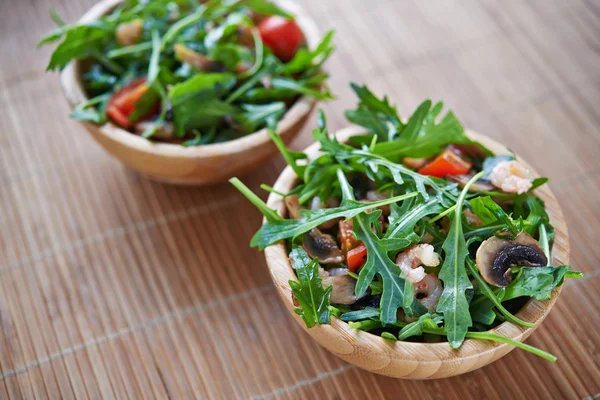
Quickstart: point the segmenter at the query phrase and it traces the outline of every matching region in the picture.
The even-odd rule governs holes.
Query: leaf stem
[[[457,205],[455,204],[441,213],[434,217],[435,218],[430,219],[431,224],[432,223],[440,219],[454,211],[456,209]]]
[[[94,48],[89,51],[91,51],[91,56],[97,61],[109,70],[114,73],[118,75],[122,75],[125,71],[121,66],[112,60],[106,57],[102,52]]]
[[[365,321],[350,322],[348,323],[351,329],[360,330],[367,331],[381,327],[381,323],[380,321],[370,320],[363,320]]]
[[[271,222],[282,220],[282,217],[278,215],[275,211],[267,206],[265,202],[261,199],[244,184],[237,178],[233,177],[228,181],[245,196],[253,205],[257,207],[268,221]]]
[[[537,348],[515,340],[496,334],[488,332],[467,332],[466,335],[467,338],[483,340],[488,340],[508,344],[526,351],[552,362],[557,362],[557,357],[549,353]],[[443,330],[443,328],[438,329],[434,329],[423,327],[421,332],[426,333],[435,334],[445,336],[447,335]]]
[[[539,240],[543,250],[548,260],[548,265],[551,265],[551,257],[548,238],[545,224],[541,223],[539,229],[539,234],[540,240]]]
[[[566,272],[564,277],[566,278],[575,279],[580,279],[584,277],[584,275],[582,272],[578,271],[570,271]]]
[[[246,78],[255,74],[261,68],[263,61],[263,42],[257,28],[253,28],[251,31],[253,37],[255,48],[256,55],[255,58],[255,62],[253,66],[248,70],[240,75],[241,78]]]
[[[111,50],[106,53],[106,57],[109,59],[117,58],[131,54],[149,50],[153,48],[152,42],[146,42]]]
[[[280,196],[284,197],[287,195],[283,193],[276,190],[272,187],[266,184],[262,184],[261,183],[260,188],[270,193],[274,193]]]
[[[518,341],[516,341],[506,337],[488,332],[468,332],[466,337],[476,339],[489,340],[509,344],[513,346],[529,352],[545,359],[552,362],[557,362],[557,357],[549,353],[537,348]]]

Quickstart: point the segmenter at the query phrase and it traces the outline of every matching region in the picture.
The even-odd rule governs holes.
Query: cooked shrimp
[[[143,29],[143,19],[136,19],[132,21],[119,24],[116,31],[116,38],[118,43],[124,46],[129,46],[135,44],[137,40],[141,37]]]
[[[413,285],[424,279],[426,275],[424,269],[421,265],[432,267],[438,266],[440,262],[438,254],[434,250],[433,246],[429,244],[417,244],[398,254],[396,261],[407,278]]]
[[[498,163],[494,168],[490,176],[490,179],[493,185],[508,193],[514,193],[521,194],[527,192],[532,187],[531,172],[521,164],[514,160],[512,161],[503,161]]]
[[[424,306],[431,312],[434,312],[437,305],[440,297],[443,291],[443,287],[441,282],[436,275],[432,274],[427,274],[415,287],[415,298]]]

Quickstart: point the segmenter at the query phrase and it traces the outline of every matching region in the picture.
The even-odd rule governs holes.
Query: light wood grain
[[[157,181],[174,184],[187,185],[199,185],[226,181],[235,175],[245,175],[267,162],[278,150],[270,139],[266,129],[261,130],[227,142],[191,147],[184,147],[178,144],[155,142],[130,133],[110,121],[100,126],[89,122],[81,121],[82,125],[106,151],[129,167]],[[275,129],[285,143],[289,143],[301,131],[316,103],[314,98],[302,95],[283,116]],[[61,81],[66,97],[73,108],[84,102],[88,99],[84,91],[82,82],[83,66],[81,62],[76,61],[68,64],[61,74]],[[295,13],[297,22],[303,31],[310,49],[316,47],[321,38],[314,23],[299,6],[287,0],[279,0],[281,6]],[[123,0],[103,0],[92,8],[80,19],[81,23],[94,21],[114,9]]]
[[[426,97],[444,101],[463,123],[514,150],[549,180],[569,226],[572,266],[586,273],[586,279],[567,283],[547,319],[525,342],[559,356],[555,365],[518,349],[484,368],[452,378],[424,381],[395,379],[365,371],[334,357],[293,321],[273,285],[262,253],[248,247],[249,240],[261,223],[261,214],[227,183],[195,188],[158,184],[144,178],[107,154],[77,122],[67,118],[69,111],[57,74],[44,73],[51,47],[35,50],[36,41],[54,26],[46,11],[53,6],[67,22],[75,21],[95,4],[95,0],[0,1],[0,214],[0,399],[124,398],[297,399],[580,399],[600,393],[600,248],[598,244],[600,189],[600,114],[595,105],[600,103],[599,5],[590,0],[479,1],[305,0],[301,4],[322,32],[335,27],[337,49],[327,64],[336,101],[323,103],[331,132],[348,126],[342,113],[357,102],[347,82],[367,83],[378,95],[388,94],[404,118]],[[278,156],[242,180],[260,194],[259,183],[274,183],[285,165]],[[316,125],[313,116],[291,146],[302,150],[312,142],[311,128]]]
[[[454,350],[446,343],[428,343],[392,342],[366,332],[351,329],[348,324],[333,316],[330,325],[318,325],[312,328],[307,328],[302,318],[295,313],[289,280],[298,280],[290,263],[285,244],[280,243],[265,248],[265,258],[274,283],[287,309],[294,318],[316,341],[338,357],[369,371],[392,377],[414,379],[429,379],[450,377],[472,371],[499,359],[515,348],[511,346],[495,342],[467,339],[458,350]],[[516,315],[521,319],[535,324],[534,328],[525,328],[509,322],[504,322],[489,332],[520,341],[526,340],[546,317],[559,296],[562,286],[553,291],[551,299],[547,301],[530,300]],[[569,261],[569,241],[567,229],[562,211],[554,194],[547,187],[536,190],[536,194],[545,202],[545,206],[555,230],[555,238],[552,248],[551,265],[567,265]],[[297,183],[297,177],[290,167],[286,167],[274,185],[274,189],[280,193],[286,193],[292,190]],[[497,155],[510,154],[509,150],[503,145],[481,134],[469,130],[469,137],[482,143]],[[267,205],[283,216],[287,216],[287,210],[281,196],[273,192],[268,198]],[[361,127],[349,127],[334,134],[338,140],[345,143],[349,137],[365,132]],[[315,143],[304,151],[311,160],[319,155],[319,144]],[[535,177],[540,177],[526,161],[517,156],[522,163],[533,172]]]

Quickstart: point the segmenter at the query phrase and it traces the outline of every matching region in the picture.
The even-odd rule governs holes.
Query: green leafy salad
[[[284,197],[288,218],[278,215],[236,178],[230,180],[265,216],[266,222],[252,238],[251,245],[261,250],[281,240],[287,240],[291,263],[298,280],[290,281],[296,310],[308,327],[330,323],[330,318],[339,318],[355,329],[367,331],[387,339],[432,342],[447,341],[452,348],[459,348],[466,337],[509,343],[552,361],[557,359],[546,352],[487,331],[505,321],[526,327],[534,327],[532,322],[522,320],[514,314],[530,299],[547,300],[566,278],[581,278],[582,274],[565,265],[550,266],[550,249],[554,233],[542,200],[534,195],[534,189],[546,183],[546,178],[534,179],[530,171],[512,156],[496,155],[482,145],[470,139],[453,112],[442,113],[443,104],[426,100],[404,121],[386,98],[379,99],[365,87],[351,85],[360,100],[356,109],[345,112],[348,120],[365,128],[368,133],[352,137],[345,144],[329,136],[322,112],[313,134],[323,153],[309,162],[305,154],[288,150],[277,136],[272,136],[287,162],[300,179],[289,193],[275,193]]]
[[[88,100],[75,108],[70,117],[100,125],[110,122],[146,138],[192,146],[232,140],[264,128],[274,129],[281,118],[302,95],[321,100],[333,99],[325,82],[329,76],[321,68],[333,50],[333,32],[328,32],[314,49],[308,49],[305,36],[292,15],[267,0],[211,0],[204,2],[193,0],[126,0],[108,14],[95,21],[76,24],[65,24],[53,10],[52,17],[59,27],[40,40],[38,46],[62,40],[51,55],[47,70],[61,70],[74,60],[81,60],[82,80]]]

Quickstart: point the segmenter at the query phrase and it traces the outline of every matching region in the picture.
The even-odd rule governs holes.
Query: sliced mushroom
[[[175,55],[179,61],[184,62],[188,64],[193,68],[201,71],[210,72],[219,72],[224,70],[223,64],[217,61],[215,61],[206,56],[196,52],[179,43],[174,45]]]
[[[472,185],[469,189],[469,192],[477,192],[494,191],[495,189],[491,182],[487,180],[480,179],[475,182]],[[446,176],[446,179],[453,182],[456,182],[460,188],[464,188],[469,181],[475,174],[471,173],[470,174],[460,175],[450,175]]]
[[[422,167],[426,164],[427,164],[428,159],[426,158],[417,158],[405,157],[402,159],[402,163],[409,168],[416,170]]]
[[[325,288],[333,286],[331,294],[330,301],[333,304],[351,305],[360,299],[355,294],[355,288],[356,280],[347,275],[337,275],[335,276],[329,276],[322,279],[322,286]]]
[[[465,156],[469,157],[473,159],[477,159],[481,160],[485,159],[487,155],[479,145],[473,144],[450,144],[445,148],[452,151],[456,153],[461,156]]]
[[[118,43],[124,46],[129,46],[135,44],[142,34],[143,28],[143,19],[136,19],[129,22],[120,23],[117,28],[115,36]]]
[[[290,217],[294,219],[300,219],[301,217],[300,212],[301,208],[300,205],[298,201],[298,196],[296,195],[292,195],[284,197],[284,202],[288,210],[289,214]]]
[[[513,240],[506,240],[496,237],[489,238],[481,244],[476,254],[476,264],[484,280],[490,284],[499,287],[506,287],[512,279],[512,275],[511,266],[516,265],[539,266],[547,266],[548,260],[543,250],[537,241],[526,232],[522,232]]]
[[[310,257],[317,258],[321,264],[338,264],[344,262],[345,258],[344,253],[341,252],[334,238],[330,235],[322,233],[319,228],[315,228],[304,234],[303,239],[303,247]],[[298,202],[298,195],[292,195],[284,198],[284,202],[291,217],[295,219],[300,219],[301,217],[300,212],[301,208]]]
[[[321,264],[338,264],[344,262],[345,256],[338,247],[336,242],[332,236],[321,232],[318,228],[315,228],[303,235],[303,247],[310,257],[317,258]]]

